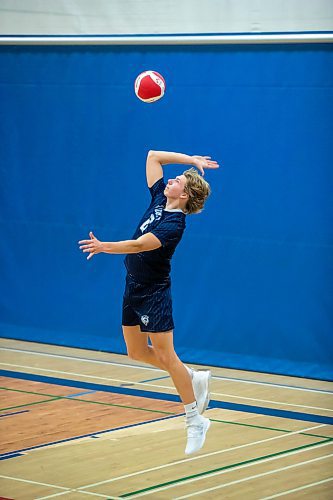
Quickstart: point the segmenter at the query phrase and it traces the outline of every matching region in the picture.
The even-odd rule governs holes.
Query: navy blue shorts
[[[137,283],[131,275],[126,275],[126,286],[123,299],[122,325],[127,326],[134,326],[139,325],[142,332],[164,332],[173,330],[174,324],[172,314],[171,284],[170,279],[163,283],[148,284]]]

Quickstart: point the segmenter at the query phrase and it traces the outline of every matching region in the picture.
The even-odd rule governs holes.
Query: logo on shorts
[[[149,322],[149,317],[147,315],[143,315],[142,317],[141,315],[141,320],[144,325],[147,326]]]

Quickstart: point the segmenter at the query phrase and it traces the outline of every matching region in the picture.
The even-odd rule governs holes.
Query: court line
[[[323,425],[319,425],[319,426],[312,427],[310,428],[297,431],[289,433],[288,435],[293,434],[298,434],[304,431],[316,429],[315,428],[323,427]],[[315,446],[319,447],[317,443],[313,443],[309,445],[305,445],[306,448]],[[199,458],[202,458],[203,456],[199,457],[195,457],[191,459],[182,461],[184,462]],[[257,444],[255,443],[250,443],[247,445],[241,445],[241,447],[247,446],[253,444]],[[127,426],[125,427],[130,427],[138,425],[142,425],[140,424],[135,424],[133,425]],[[285,435],[283,436],[278,436],[277,438],[287,437]],[[234,448],[230,448],[230,450],[234,450],[238,447],[232,447]],[[171,417],[167,417],[158,420],[163,420]],[[277,439],[275,438],[269,438],[268,440]],[[176,463],[172,464],[166,464],[169,465],[175,465]],[[83,487],[86,488],[90,486],[90,485]],[[328,438],[329,441],[331,441],[331,438]],[[82,490],[82,493],[89,493],[87,492],[83,492]],[[224,451],[228,451],[226,450],[222,450],[222,452]],[[82,488],[80,488],[76,491],[78,491]],[[110,498],[112,497],[108,496],[106,497]],[[149,422],[144,422],[146,423],[141,423],[144,424]],[[112,429],[115,430],[119,430],[117,429]],[[104,432],[108,432],[106,431],[101,431]],[[261,440],[264,441],[268,441],[266,440]],[[285,452],[280,452],[283,453],[287,453]],[[149,472],[147,471],[142,471],[145,472]],[[120,497],[116,497],[114,498],[118,498]],[[133,474],[136,475],[136,473]],[[326,439],[325,442],[327,441]],[[303,448],[305,447],[300,447]],[[212,454],[207,454],[210,455]],[[158,467],[161,468],[163,467]],[[108,482],[110,481],[105,481]]]
[[[20,482],[24,482],[28,483],[33,484],[44,486],[51,487],[58,489],[65,490],[69,491],[70,489],[71,488],[58,486],[46,483],[43,483],[25,479],[12,477],[10,476],[0,475],[0,478],[18,481]]]
[[[8,377],[42,382],[57,385],[84,388],[103,391],[155,399],[180,402],[178,395],[148,391],[108,385],[95,384],[88,382],[74,380],[68,379],[64,379],[31,373],[16,372],[9,370],[0,370],[0,375]],[[272,408],[241,404],[237,403],[225,402],[215,400],[210,402],[210,408],[221,408],[233,410],[266,415],[290,419],[329,424],[333,424],[333,418],[325,416],[308,413],[303,413],[286,410],[281,410]],[[69,373],[69,375],[76,375],[84,377],[86,375],[80,374]]]
[[[296,404],[292,403],[288,403],[279,401],[274,401],[262,399],[246,397],[244,396],[233,395],[224,393],[221,393],[211,392],[211,395],[218,396],[222,396],[230,398],[242,399],[245,400],[261,402],[279,405],[288,406],[312,409],[333,412],[333,409],[324,408],[320,407],[316,407],[305,405]]]
[[[0,409],[0,411],[6,411],[12,409],[29,406],[39,404],[53,401],[58,400],[63,398],[61,397],[55,397],[53,398],[48,398],[50,399],[35,402],[18,405],[6,408],[4,408]]]
[[[78,490],[77,489],[67,488],[47,484],[34,481],[11,477],[5,476],[0,476],[2,478],[10,479],[27,483],[40,485],[47,486],[54,488],[59,488],[64,489],[67,491],[57,492],[57,493],[41,497],[38,497],[34,500],[42,500],[55,497],[64,495],[69,494],[73,492],[77,492]],[[95,493],[87,492],[80,492],[80,493],[88,495],[92,495],[96,496],[110,499],[115,500],[119,500],[119,497],[117,497]]]
[[[138,365],[101,360],[95,360],[90,358],[86,358],[66,355],[53,354],[45,353],[44,352],[2,347],[0,350],[5,350],[19,352],[58,358],[62,358],[100,364],[106,364],[124,367],[129,368],[135,368],[153,371],[165,372],[157,368],[154,368],[147,366]],[[272,382],[254,381],[255,380],[237,378],[222,376],[213,375],[212,378],[224,380],[229,381],[236,381],[244,383],[259,385],[268,385],[273,387],[284,388],[292,390],[297,390],[309,392],[320,392],[328,394],[333,394],[333,391],[321,389],[313,388],[309,388],[297,386],[292,386],[284,384],[277,384]]]
[[[310,448],[318,448],[330,445],[333,443],[331,442],[318,443],[314,443],[272,454],[267,455],[235,464],[231,464],[223,467],[185,477],[150,487],[120,495],[121,498],[126,498],[128,497],[137,498],[148,495],[178,486],[187,485],[191,483],[202,479],[209,478],[227,473],[231,470],[237,470],[243,468],[251,467],[251,466],[279,459],[283,457],[301,453],[306,451]]]
[[[71,493],[70,489],[69,491],[62,492],[58,493],[45,496],[36,498],[35,500],[39,500],[51,498],[67,494]]]
[[[75,396],[75,401],[85,402],[87,403],[98,404],[108,406],[124,408],[128,409],[132,409],[149,412],[158,413],[169,415],[174,415],[177,413],[163,410],[157,410],[140,407],[134,406],[124,405],[120,404],[103,402],[99,401],[87,400],[79,398],[75,395],[62,396],[52,396],[48,394],[39,393],[30,391],[26,391],[8,388],[4,387],[0,387],[0,390],[4,390],[39,395],[49,396],[51,399],[30,403],[28,403],[9,408],[4,409],[0,409],[0,411],[4,411],[10,409],[27,406],[35,404],[38,404],[59,399],[71,399]],[[83,394],[96,393],[98,391],[89,391]]]
[[[16,453],[14,452],[9,455],[5,457],[0,456],[0,461],[2,460],[6,460],[12,458],[14,458],[25,455],[22,453]]]
[[[0,365],[34,370],[45,372],[65,375],[76,376],[95,379],[100,380],[105,380],[113,382],[118,382],[122,384],[142,385],[145,387],[152,387],[158,389],[167,389],[176,392],[175,387],[171,386],[163,386],[159,385],[140,382],[135,382],[127,380],[96,376],[88,375],[81,373],[63,371],[37,367],[26,365],[20,365],[8,363],[0,363]],[[332,412],[333,414],[333,409],[288,403],[277,401],[273,401],[261,399],[239,396],[231,394],[219,393],[211,392],[212,395],[254,401],[287,406],[304,408],[325,411]]]
[[[96,391],[92,391],[92,390],[90,391],[86,391],[78,393],[65,396],[67,398],[77,398],[77,397],[89,394],[96,393]]]
[[[293,431],[289,430],[252,424],[243,423],[232,421],[210,418],[210,420],[222,423],[241,426],[256,428],[273,431],[280,432],[289,433]],[[0,389],[8,391],[23,393],[32,394],[42,396],[56,397],[55,395],[23,390],[4,387],[0,386]],[[77,401],[80,401],[95,404],[102,404],[112,406],[118,406],[111,403],[100,402],[91,400],[87,400],[77,399]],[[304,433],[304,435],[316,437],[321,438],[331,438],[328,436],[318,435],[316,434]],[[177,416],[183,416],[185,413],[180,413],[164,412],[170,414]],[[73,397],[72,396],[57,396],[62,399],[67,399]],[[88,391],[88,393],[96,393],[96,391]],[[126,408],[134,408],[131,406],[126,406]],[[156,410],[157,413],[162,411]],[[24,412],[17,412],[22,414]]]
[[[243,379],[235,377],[222,376],[216,375],[212,375],[212,379],[228,381],[229,382],[238,382],[250,384],[268,386],[272,386],[278,388],[288,389],[293,390],[297,390],[309,392],[316,392],[328,394],[333,394],[333,391],[323,389],[309,388],[298,386],[292,386],[285,384],[279,384],[271,382],[257,381],[249,379]],[[140,380],[139,383],[149,382],[170,378],[170,376],[169,375],[162,377],[158,377],[146,380]],[[199,370],[205,370],[205,368],[199,368]],[[325,380],[325,382],[331,383],[333,382]],[[317,379],[310,379],[313,380],[319,380]],[[264,373],[263,371],[258,373]],[[272,375],[269,372],[268,375]],[[277,376],[277,374],[272,374]]]
[[[328,482],[333,481],[333,478],[329,478],[324,480],[323,480],[313,483],[308,484],[303,486],[282,492],[268,497],[264,497],[259,500],[269,500],[285,495],[299,491],[309,488]]]
[[[29,410],[23,410],[21,411],[15,412],[7,414],[0,415],[0,419],[1,418],[5,417],[19,414],[27,412],[29,412]]]
[[[147,412],[156,413],[167,415],[182,415],[177,413],[163,410],[157,410],[145,408],[134,406],[124,405],[112,403],[103,402],[99,401],[87,400],[79,398],[75,398],[76,401],[88,403],[97,404],[107,406],[117,407],[135,410]],[[66,396],[62,397],[60,398],[62,399],[71,399],[70,397]]]
[[[86,434],[65,439],[34,446],[1,454],[0,455],[0,460],[12,458],[12,456],[16,454],[20,454],[46,447],[86,438],[91,437],[99,436],[99,435],[107,433],[147,424],[178,417],[180,415],[172,415],[168,416],[143,422],[136,423],[100,431],[96,431],[92,433]]]
[[[151,472],[167,468],[168,467],[172,467],[179,464],[191,462],[202,459],[203,458],[210,457],[231,451],[246,448],[250,446],[256,445],[279,439],[284,438],[288,436],[299,434],[316,429],[317,429],[322,427],[326,425],[320,425],[308,428],[290,432],[281,436],[277,436],[240,445],[222,450],[217,451],[204,454],[189,458],[176,461],[151,468],[124,475],[97,483],[89,484],[79,488],[80,490],[119,480],[124,479]],[[327,438],[327,440],[333,441],[333,438]]]
[[[109,495],[105,495],[89,492],[84,492],[78,491],[76,488],[75,492],[79,492],[80,494],[91,495],[95,495],[106,498],[109,500],[111,499],[114,500],[122,500],[118,497],[111,496]]]
[[[333,391],[321,389],[301,387],[302,386],[292,386],[285,384],[279,384],[271,382],[256,381],[249,379],[243,379],[232,377],[220,376],[216,375],[211,378],[224,380],[228,381],[232,381],[246,383],[250,384],[270,386],[274,387],[287,389],[294,390],[298,390],[308,392],[319,392],[327,394],[333,394]],[[326,382],[333,383],[330,381],[324,381]],[[273,374],[277,376],[279,375]]]
[[[0,386],[0,390],[4,390],[12,392],[17,392],[26,394],[30,394],[42,396],[47,396],[51,398],[56,397],[60,399],[70,399],[76,397],[80,394],[89,394],[98,392],[96,391],[88,391],[83,393],[79,393],[75,395],[61,396],[31,391],[27,391]],[[278,428],[242,423],[232,421],[213,419],[209,419],[212,421],[242,426],[257,428],[288,433],[291,430],[283,430]],[[77,401],[80,401],[95,404],[99,404],[111,406],[118,406],[127,408],[132,409],[132,408],[155,412],[159,413],[172,414],[177,414],[173,412],[166,412],[162,410],[151,410],[143,408],[116,404],[89,400],[79,399],[78,397]],[[313,435],[313,436],[318,437],[329,437],[327,436]],[[183,413],[178,413],[179,416],[183,415]],[[0,415],[0,419],[3,416],[7,415]],[[16,412],[19,413],[24,413],[22,412]]]
[[[233,481],[220,485],[202,490],[193,492],[189,494],[180,497],[176,497],[175,500],[183,500],[191,497],[191,498],[200,494],[206,493],[244,482],[266,476],[283,471],[302,466],[311,463],[333,457],[333,453],[328,455],[327,455],[294,464],[269,471],[255,475],[246,477],[238,480]]]
[[[72,489],[69,491],[63,492],[45,496],[36,498],[35,500],[43,500],[54,497],[72,493],[79,491],[76,489]],[[100,494],[96,493],[86,492],[79,492],[86,495],[93,495],[99,497],[106,498],[110,500],[122,500],[118,498],[120,497],[115,497],[113,496]]]
[[[152,421],[144,422],[136,424],[132,424],[128,426],[123,426],[119,428],[112,429],[93,433],[89,435],[81,436],[79,436],[72,438],[60,441],[61,442],[64,442],[79,439],[93,435],[98,435],[107,432],[111,432],[117,430],[135,426],[142,425],[149,423],[167,419],[177,417],[177,415],[169,417],[163,417],[160,419],[155,419]],[[27,451],[53,445],[53,444],[57,444],[60,442],[55,442],[53,443],[48,443],[41,445],[29,448],[22,450],[13,451],[3,455],[8,458],[12,458],[13,457],[15,453],[17,453],[21,451]],[[325,425],[320,425],[318,426],[312,427],[307,430],[310,430],[322,427]],[[295,433],[299,433],[303,432],[303,430],[300,430]],[[194,457],[194,459],[200,458],[202,457]],[[289,433],[288,435],[292,434],[293,433]],[[188,460],[194,460],[190,459]]]
[[[169,375],[166,376],[164,376],[150,379],[144,380],[138,381],[140,382],[134,382],[137,383],[141,383],[139,384],[146,383],[159,380],[171,378],[170,377]]]
[[[11,351],[31,354],[34,355],[41,355],[49,357],[70,359],[71,360],[76,360],[84,362],[88,362],[98,364],[105,364],[119,366],[124,367],[135,368],[153,371],[157,371],[164,372],[164,371],[157,368],[153,368],[149,366],[137,365],[117,362],[113,361],[101,360],[97,360],[90,358],[80,357],[67,355],[53,354],[36,351],[26,350],[22,349],[1,347],[0,350]],[[111,353],[105,353],[108,354],[113,354]]]
[[[216,422],[234,425],[249,427],[262,429],[267,430],[275,431],[277,432],[290,433],[294,431],[277,428],[274,428],[270,427],[251,424],[242,423],[238,422],[222,420],[218,419],[210,418],[211,422]],[[331,439],[333,440],[333,437],[320,435],[311,433],[306,433],[300,432],[300,434],[313,437]]]

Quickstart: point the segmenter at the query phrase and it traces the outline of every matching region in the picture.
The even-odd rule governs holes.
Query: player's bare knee
[[[160,349],[155,349],[155,352],[157,357],[159,361],[165,368],[167,370],[172,367],[176,360],[175,356],[171,352]]]

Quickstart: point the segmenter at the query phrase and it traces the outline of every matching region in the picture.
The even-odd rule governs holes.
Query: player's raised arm
[[[216,161],[211,160],[211,158],[207,156],[192,156],[180,153],[150,150],[147,156],[146,167],[146,174],[148,187],[153,186],[159,179],[163,177],[163,172],[162,165],[171,164],[179,164],[194,165],[204,176],[204,168],[218,168],[219,166]]]
[[[146,161],[146,174],[147,184],[149,188],[153,186],[157,181],[163,177],[163,173],[162,164],[158,155],[156,151],[155,151],[150,150],[148,153]]]

